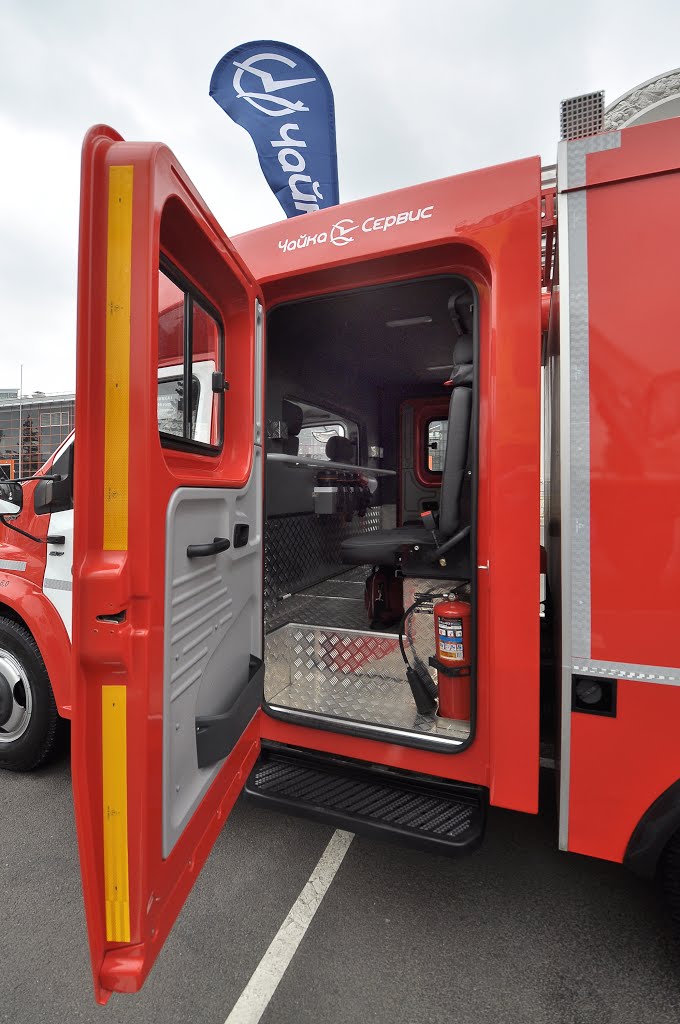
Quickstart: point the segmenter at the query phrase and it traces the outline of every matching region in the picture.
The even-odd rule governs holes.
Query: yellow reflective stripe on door
[[[105,394],[103,550],[127,550],[128,534],[129,397],[130,355],[130,318],[133,176],[133,166],[111,166],[109,172],[107,250]]]
[[[130,917],[128,863],[127,784],[126,687],[121,685],[103,685],[102,690],[102,754],[104,866],[106,921],[106,937],[109,942],[130,942]]]

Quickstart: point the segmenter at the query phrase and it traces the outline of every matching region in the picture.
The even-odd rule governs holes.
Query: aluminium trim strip
[[[559,251],[561,292],[560,315],[560,383],[561,571],[562,643],[560,756],[559,849],[568,850],[570,782],[571,714],[571,680],[574,660],[587,665],[591,652],[590,542],[590,417],[587,207],[586,187],[586,157],[591,153],[620,148],[621,132],[609,132],[584,139],[560,143],[558,150],[558,222],[564,226]]]
[[[426,740],[428,746],[444,749],[461,746],[467,738],[456,738],[449,736],[440,736],[427,732],[422,732],[358,721],[354,719],[346,719],[334,716],[292,708],[268,702],[264,710],[270,709],[280,716],[299,720],[308,719],[312,726],[316,723],[322,722],[336,732],[340,725],[351,726],[354,732],[363,734],[370,738],[382,737],[394,741],[400,737],[412,739]]]
[[[592,659],[574,660],[570,671],[576,675],[588,675],[621,680],[628,680],[675,686],[680,686],[680,668],[672,667],[654,666],[614,662]]]

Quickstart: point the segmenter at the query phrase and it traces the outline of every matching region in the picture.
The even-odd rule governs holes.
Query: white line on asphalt
[[[343,860],[354,834],[340,830],[336,830],[305,885],[226,1020],[224,1024],[258,1024]]]

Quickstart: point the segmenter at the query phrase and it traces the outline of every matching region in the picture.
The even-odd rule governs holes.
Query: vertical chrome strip
[[[254,396],[254,442],[257,446],[262,444],[263,387],[263,311],[261,303],[256,298],[255,303],[255,337],[254,370],[255,377]]]
[[[568,849],[568,820],[570,777],[571,701],[571,536],[570,422],[570,303],[566,301],[570,293],[569,232],[565,231],[559,242],[560,308],[560,377],[560,416],[559,433],[560,455],[560,483],[561,621],[561,711],[560,736],[559,849]],[[558,193],[558,223],[567,225],[568,197]],[[558,178],[565,171],[568,143],[561,143],[558,150]]]
[[[567,224],[568,248],[568,291],[562,293],[562,300],[567,299],[569,325],[568,346],[568,372],[561,377],[569,387],[568,399],[569,433],[561,436],[569,439],[568,450],[562,450],[563,464],[568,464],[571,553],[571,604],[562,606],[571,610],[571,646],[568,658],[563,658],[563,663],[571,662],[573,656],[589,659],[591,631],[590,582],[590,392],[589,380],[587,227],[586,190],[568,195],[566,199],[566,216],[562,222]],[[562,523],[563,534],[567,532],[563,518]]]
[[[589,660],[591,652],[590,541],[590,403],[586,171],[586,158],[589,153],[619,148],[621,143],[620,132],[611,132],[576,141],[560,143],[558,150],[558,223],[561,227],[559,240],[560,306],[560,456],[561,496],[561,681],[559,848],[568,850],[570,784],[572,667],[575,658]]]

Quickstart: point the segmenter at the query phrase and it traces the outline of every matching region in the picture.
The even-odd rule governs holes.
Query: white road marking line
[[[336,830],[305,885],[226,1020],[224,1024],[258,1024],[302,939],[336,874],[353,839],[353,834],[342,830]]]

